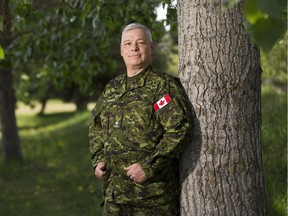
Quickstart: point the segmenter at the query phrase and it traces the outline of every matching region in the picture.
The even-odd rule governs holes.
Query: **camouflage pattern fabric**
[[[94,168],[101,161],[105,162],[107,170],[109,173],[108,179],[104,181],[103,188],[104,201],[120,204],[129,204],[135,206],[148,207],[159,206],[178,201],[180,189],[178,175],[178,159],[183,147],[191,135],[191,114],[188,108],[185,94],[179,84],[179,80],[167,74],[158,72],[150,66],[148,69],[140,74],[127,86],[127,76],[124,74],[110,81],[97,101],[96,105],[92,112],[89,130],[90,150],[92,162]],[[149,178],[146,182],[139,184],[131,180],[123,168],[138,162]],[[171,101],[166,101],[166,105],[162,107],[163,97],[168,94]],[[159,110],[153,108],[156,103],[160,106]]]
[[[168,204],[150,208],[137,207],[125,204],[118,204],[107,202],[105,202],[104,207],[103,216],[180,216],[180,212],[178,207],[176,203]]]

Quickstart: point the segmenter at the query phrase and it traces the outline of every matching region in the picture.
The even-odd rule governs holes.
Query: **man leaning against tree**
[[[96,178],[103,180],[103,191],[104,203],[103,216],[174,216],[180,215],[179,204],[179,198],[180,188],[178,172],[178,160],[184,146],[191,137],[192,126],[192,119],[188,104],[188,100],[179,80],[165,73],[161,73],[151,66],[152,55],[155,49],[150,30],[144,25],[137,23],[133,23],[126,26],[123,31],[120,45],[121,55],[125,63],[127,72],[110,81],[97,101],[96,105],[92,112],[89,130],[90,152]]]

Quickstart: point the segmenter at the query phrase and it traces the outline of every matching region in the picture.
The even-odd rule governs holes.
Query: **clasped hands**
[[[144,183],[148,178],[144,171],[138,162],[133,164],[123,169],[127,172],[127,176],[132,180],[137,183]],[[98,179],[102,179],[103,180],[107,178],[106,164],[103,162],[99,162],[95,169],[95,174]]]

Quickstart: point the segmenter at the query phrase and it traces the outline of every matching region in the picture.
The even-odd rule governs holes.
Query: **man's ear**
[[[154,54],[156,50],[156,45],[153,41],[150,46],[151,46],[151,53]]]
[[[151,53],[153,54],[155,52],[156,46],[154,42],[152,42],[150,46],[151,46]]]
[[[120,42],[120,52],[121,56],[123,56],[122,53],[122,44]]]

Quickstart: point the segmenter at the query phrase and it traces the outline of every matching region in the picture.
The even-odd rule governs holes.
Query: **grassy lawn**
[[[267,85],[262,87],[262,128],[263,150],[264,173],[265,179],[268,210],[269,216],[287,216],[287,93],[272,86]]]
[[[21,144],[24,161],[7,164],[3,163],[3,159],[1,155],[0,170],[0,215],[7,216],[21,215],[22,216],[37,216],[41,215],[54,216],[61,216],[65,215],[74,216],[85,215],[89,216],[101,215],[101,207],[99,206],[101,199],[101,186],[99,181],[93,180],[95,179],[89,158],[88,150],[87,123],[90,113],[61,112],[63,113],[52,113],[42,116],[38,116],[34,114],[27,114],[23,115],[19,112],[17,115],[21,139]]]
[[[0,157],[0,215],[7,216],[37,216],[41,215],[50,216],[90,216],[101,215],[101,183],[95,179],[89,158],[88,147],[88,126],[89,112],[79,113],[71,111],[71,106],[68,110],[63,109],[55,110],[55,106],[59,106],[59,102],[53,102],[52,108],[43,116],[37,116],[35,111],[31,112],[26,110],[17,112],[17,117],[21,140],[21,144],[24,161],[7,164],[3,162],[2,153]],[[262,125],[263,137],[263,151],[264,171],[267,195],[267,203],[270,216],[286,216],[287,190],[287,133],[286,129],[287,123],[287,94],[271,86],[264,86],[262,93],[262,103],[263,121]]]

